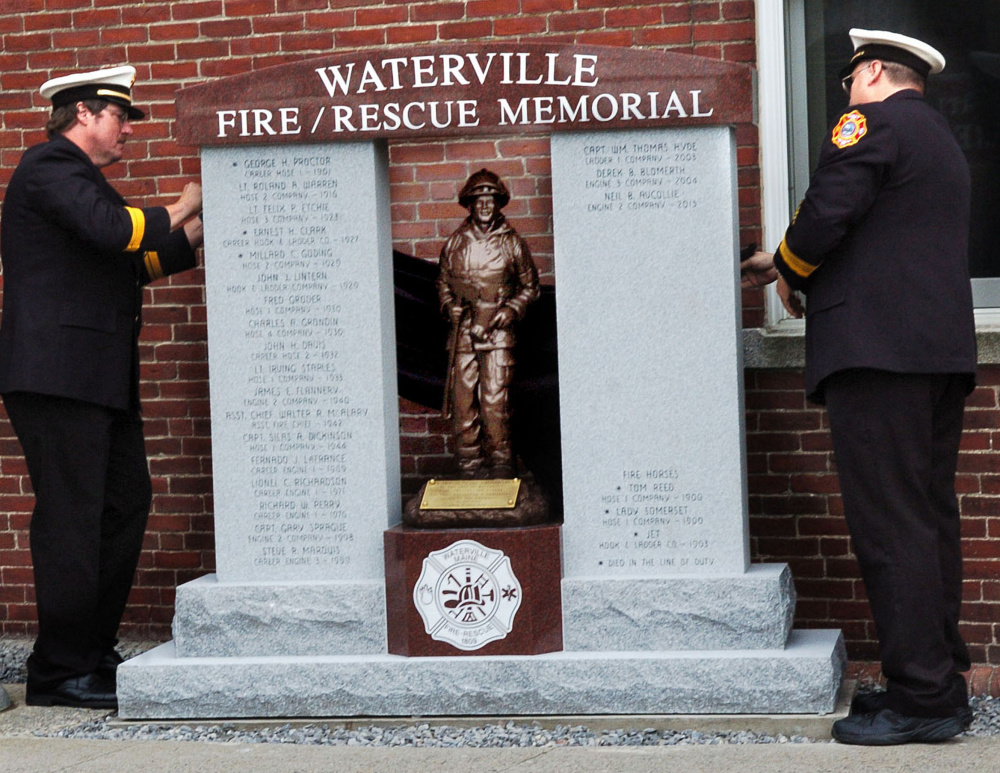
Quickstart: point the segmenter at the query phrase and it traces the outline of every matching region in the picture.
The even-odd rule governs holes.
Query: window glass
[[[790,19],[798,19],[804,30],[804,74],[793,66],[792,80],[805,78],[807,116],[793,116],[794,131],[808,130],[809,144],[808,169],[813,168],[819,148],[847,104],[837,74],[853,53],[848,33],[852,27],[892,31],[925,40],[942,52],[948,63],[943,73],[931,77],[926,98],[948,121],[968,159],[972,175],[973,196],[970,259],[973,276],[984,280],[978,283],[977,305],[1000,306],[1000,280],[991,279],[1000,277],[1000,0],[965,0],[955,3],[927,0],[792,0]],[[796,159],[795,189],[799,197],[804,193],[805,159]],[[992,287],[994,297],[988,299],[982,290]]]

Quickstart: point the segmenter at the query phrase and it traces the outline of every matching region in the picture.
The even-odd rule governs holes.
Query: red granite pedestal
[[[384,532],[388,650],[392,654],[411,656],[444,656],[531,655],[562,650],[560,523],[533,526],[484,529],[426,529],[398,526]],[[415,597],[419,598],[437,636],[450,637],[454,642],[434,637],[429,633]],[[506,628],[513,602],[520,596],[520,603]],[[476,642],[485,636],[499,637],[480,645]]]

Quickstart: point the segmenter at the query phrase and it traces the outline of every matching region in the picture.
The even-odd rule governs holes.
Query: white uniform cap
[[[931,46],[917,39],[892,32],[852,28],[849,33],[855,52],[846,68],[844,77],[850,74],[857,63],[876,59],[903,64],[915,70],[924,77],[941,72],[945,66],[945,58],[940,52]]]
[[[132,89],[136,76],[136,69],[128,64],[84,73],[77,73],[50,79],[43,84],[40,90],[42,97],[51,100],[54,108],[88,99],[100,99],[117,104],[125,109],[130,119],[137,120],[146,117],[143,112],[132,106]]]

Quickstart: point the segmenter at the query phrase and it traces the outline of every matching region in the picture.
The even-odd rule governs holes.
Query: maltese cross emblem
[[[461,540],[442,550],[431,552],[424,560],[421,574],[414,587],[413,599],[428,634],[435,640],[447,642],[461,650],[474,651],[492,641],[505,638],[513,628],[513,620],[521,602],[522,588],[512,570],[510,558],[501,551],[488,548],[473,540]]]

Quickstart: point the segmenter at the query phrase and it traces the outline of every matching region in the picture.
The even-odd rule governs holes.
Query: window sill
[[[805,364],[804,324],[792,320],[784,320],[773,328],[743,328],[744,369],[803,369]]]
[[[793,320],[784,320],[773,328],[748,328],[743,330],[744,367],[752,369],[803,369],[805,364],[804,323]],[[978,364],[983,365],[1000,365],[1000,310],[990,310],[976,313],[977,330]]]

